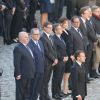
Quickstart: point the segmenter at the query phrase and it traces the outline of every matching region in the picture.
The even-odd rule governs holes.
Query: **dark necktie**
[[[79,29],[77,29],[77,31],[81,37],[82,39],[83,37]]]
[[[41,51],[41,49],[39,43],[40,42],[36,42],[36,44],[40,51]]]
[[[50,41],[53,46],[53,39],[51,35],[50,34],[49,39]]]
[[[64,45],[66,45],[61,35],[60,38],[61,42],[62,41]]]

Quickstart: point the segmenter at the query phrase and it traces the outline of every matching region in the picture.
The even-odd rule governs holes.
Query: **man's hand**
[[[1,7],[0,11],[2,11],[7,7],[4,5],[2,5],[2,9]]]
[[[58,63],[58,59],[55,59],[52,65],[53,66],[54,66]]]
[[[70,57],[73,62],[75,59],[75,58],[72,54]]]
[[[12,15],[14,15],[16,8],[14,6],[12,9]]]
[[[16,80],[20,80],[21,79],[21,75],[18,75],[16,78]]]
[[[77,100],[82,100],[82,99],[81,95],[76,96],[77,98]]]

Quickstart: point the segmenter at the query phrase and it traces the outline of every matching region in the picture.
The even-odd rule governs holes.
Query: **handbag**
[[[3,73],[3,69],[1,68],[0,68],[0,75],[1,77]]]

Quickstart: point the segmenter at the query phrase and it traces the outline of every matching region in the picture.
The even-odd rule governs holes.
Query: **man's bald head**
[[[22,32],[24,31],[20,32],[19,31],[18,39],[19,37],[19,42],[21,42],[23,44],[27,44],[29,41],[29,37],[27,32]]]

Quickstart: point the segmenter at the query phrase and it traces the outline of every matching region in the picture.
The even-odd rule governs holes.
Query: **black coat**
[[[70,33],[67,29],[66,31],[68,34],[67,34],[63,31],[62,35],[61,35],[63,38],[66,44],[66,51],[68,55],[69,56],[73,55],[73,47],[72,34],[70,34]]]
[[[69,29],[70,34],[72,34],[73,48],[73,52],[77,51],[78,50],[84,50],[85,51],[86,46],[84,42],[84,38],[83,40],[84,36],[83,37],[82,39],[81,37],[77,31],[72,27]]]
[[[72,84],[72,94],[73,98],[74,98],[79,95],[80,95],[84,98],[87,94],[86,80],[86,77],[85,72],[82,66],[81,66],[76,62],[75,61],[71,70],[71,74]]]
[[[42,42],[44,46],[44,52],[46,60],[47,63],[52,64],[57,57],[56,49],[54,44],[52,45],[49,39],[45,33],[43,33],[40,39]]]
[[[14,71],[14,75],[15,77],[19,75],[21,75],[22,78],[34,78],[35,70],[35,63],[34,59],[31,54],[28,50],[23,44],[19,43],[14,49],[13,53],[14,55],[14,67],[15,67]]]
[[[93,43],[97,41],[96,32],[95,31],[95,27],[92,21],[92,19],[90,23],[90,21],[87,21],[86,25],[87,23],[87,35],[89,42],[89,44],[92,50],[94,44]]]
[[[61,61],[63,61],[63,59],[66,55],[67,57],[66,49],[66,45],[61,41],[57,35],[54,35],[53,37],[55,46],[56,48],[57,54],[57,58]]]

